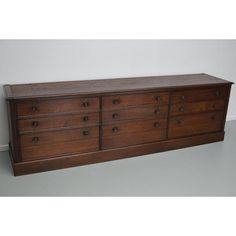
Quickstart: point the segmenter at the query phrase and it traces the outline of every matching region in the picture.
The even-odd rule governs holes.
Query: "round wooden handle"
[[[118,132],[119,128],[118,130],[118,127],[113,127],[112,130],[112,132],[115,132],[113,133]]]
[[[181,100],[184,100],[185,98],[184,94],[183,96],[182,94],[180,97]]]
[[[38,143],[39,141],[39,137],[33,137],[32,140],[34,143]]]
[[[89,120],[89,116],[84,116],[83,119],[83,121],[88,121]]]
[[[88,130],[84,130],[86,131],[83,131],[83,135],[85,136],[89,135],[89,131]]]
[[[38,107],[36,106],[32,106],[31,109],[31,111],[35,112],[38,111]]]
[[[39,123],[38,121],[33,121],[32,124],[33,127],[38,127]]]
[[[181,112],[185,111],[184,110],[184,107],[180,107],[179,110]]]
[[[160,123],[159,122],[155,122],[154,125],[155,128],[159,128],[160,127]]]
[[[181,118],[180,120],[179,118],[177,121],[177,124],[181,124],[182,122]]]
[[[89,102],[83,102],[83,107],[88,107],[90,105]]]
[[[114,99],[113,102],[114,105],[120,104],[118,103],[120,102],[119,99]]]
[[[220,96],[220,91],[218,90],[217,89],[214,93],[215,96],[218,97]]]
[[[118,118],[119,116],[119,114],[117,113],[115,113],[111,116],[114,118]]]
[[[160,114],[160,109],[159,108],[155,108],[157,109],[153,112],[156,114]]]
[[[160,96],[156,96],[155,99],[156,101],[160,101]]]

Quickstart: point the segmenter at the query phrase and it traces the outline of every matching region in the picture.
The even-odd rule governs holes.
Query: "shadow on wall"
[[[2,150],[6,150],[8,142],[9,142],[8,124],[7,117],[7,106],[4,95],[3,84],[0,84],[0,151]]]

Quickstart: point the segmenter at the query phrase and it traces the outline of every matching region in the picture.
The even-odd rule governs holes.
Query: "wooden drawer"
[[[173,92],[171,98],[171,104],[176,103],[191,102],[207,100],[214,99],[218,99],[226,97],[227,93],[227,88],[225,87],[215,87],[211,88],[206,88],[200,89],[186,90]]]
[[[149,104],[164,105],[169,103],[169,93],[160,93],[156,92],[158,93],[150,93],[136,94],[124,95],[106,96],[102,97],[102,109],[105,110],[113,110],[125,108],[131,106],[136,106]]]
[[[222,125],[223,117],[223,112],[209,112],[211,113],[207,113],[199,114],[182,116],[170,118],[169,123],[169,128],[168,137],[171,138],[182,137],[187,136],[204,133],[220,131]]]
[[[155,106],[151,105],[153,106],[143,106],[126,109],[121,110],[109,111],[102,112],[102,122],[112,122],[120,120],[130,120],[144,118],[144,119],[148,119],[160,117],[167,117],[168,111],[168,105],[162,106]]]
[[[29,134],[25,134],[20,136],[20,139],[22,147],[31,146],[36,146],[46,144],[61,142],[68,142],[83,139],[87,139],[97,137],[99,136],[99,130],[98,126],[96,127],[85,128],[79,129],[74,129],[58,131],[46,132],[35,133]]]
[[[137,133],[129,133],[118,135],[110,136],[106,136],[102,137],[102,149],[108,149],[122,147],[128,146],[141,144],[154,142],[162,140],[166,138],[166,129],[156,129],[152,131],[139,132]]]
[[[94,111],[98,111],[99,109],[99,98],[97,97],[94,97],[90,98],[72,98],[62,99],[40,100],[19,102],[17,105],[17,113],[19,117],[24,116],[32,116],[49,114],[62,113],[68,113],[77,112],[84,113]]]
[[[103,125],[102,128],[102,136],[113,136],[130,133],[148,131],[148,130],[153,131],[162,129],[166,129],[167,123],[167,119],[165,118],[163,119],[141,120],[135,121],[136,122],[131,121],[127,122],[116,122],[115,124],[111,124]]]
[[[51,144],[39,145],[28,147],[23,147],[21,152],[22,154],[22,160],[24,161],[42,159],[52,158],[52,157],[65,155],[70,154],[74,154],[91,152],[100,150],[99,149],[99,139],[97,138],[94,138],[90,139],[86,139],[77,141],[60,143]]]
[[[170,114],[172,116],[180,115],[184,114],[201,112],[212,111],[223,110],[225,106],[225,100],[214,100],[212,101],[205,101],[189,103],[180,103],[171,105],[171,109]]]
[[[70,127],[86,127],[96,125],[100,124],[99,123],[99,113],[90,113],[86,114],[75,114],[60,116],[56,116],[50,117],[40,118],[22,119],[18,120],[18,124],[20,133],[27,132],[34,132],[47,130],[54,129]]]

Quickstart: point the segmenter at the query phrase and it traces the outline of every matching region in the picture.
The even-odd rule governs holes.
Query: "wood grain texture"
[[[102,125],[102,137],[107,136],[114,136],[124,134],[131,134],[136,132],[153,131],[162,129],[166,129],[167,125],[167,119],[165,118],[161,118],[157,119],[144,120],[128,121],[124,121],[107,124]],[[136,135],[134,134],[133,134],[134,136]]]
[[[227,92],[227,88],[226,86],[222,86],[220,87],[205,88],[199,89],[194,89],[178,91],[172,93],[171,102],[172,104],[176,103],[187,102],[204,101],[205,100],[218,99],[226,97]]]
[[[18,117],[37,116],[53,113],[59,113],[78,112],[83,113],[90,112],[99,111],[99,101],[98,97],[95,97],[91,98],[69,98],[65,99],[49,100],[39,101],[41,100],[35,100],[28,102],[29,101],[19,102],[17,105],[17,111]]]
[[[228,84],[232,84],[231,82],[224,80],[205,74],[193,74],[191,75],[188,74],[184,75],[162,76],[137,77],[129,78],[93,80],[62,82],[40,83],[31,84],[9,85],[5,85],[6,99],[36,98],[55,97],[59,96],[78,95],[78,94],[83,95],[106,93],[122,92],[131,91],[158,89],[165,88],[163,89],[174,88],[182,88],[198,86],[217,85]]]
[[[181,116],[170,118],[169,125],[169,130],[168,137],[171,138],[181,137],[199,134],[211,132],[215,132],[220,131],[223,117],[223,112],[209,112],[211,113],[197,114],[185,116]]]
[[[91,164],[132,157],[165,151],[170,150],[183,148],[198,145],[215,142],[223,141],[224,137],[224,132],[218,132],[216,133],[212,133],[201,135],[189,137],[156,142],[152,143],[145,144],[113,149],[106,150],[102,150],[98,152],[93,152],[82,154],[70,155],[53,158],[50,158],[42,160],[21,162],[22,163],[16,163],[12,162],[13,164],[14,173],[16,176],[21,175],[39,172],[52,170],[73,167],[83,165]],[[153,158],[159,158],[158,157]]]
[[[161,106],[156,106],[150,105],[152,106],[142,106],[134,107],[131,109],[127,108],[127,109],[118,110],[110,111],[103,111],[102,114],[102,122],[104,123],[109,122],[113,122],[123,120],[128,120],[145,119],[152,118],[167,117],[168,110],[168,106],[167,105]]]
[[[133,145],[149,143],[158,141],[166,139],[166,129],[153,129],[153,130],[138,132],[133,133],[119,134],[111,136],[106,136],[102,137],[102,149],[109,149],[113,148],[124,147]]]
[[[50,144],[40,145],[32,147],[22,147],[22,161],[33,160],[45,159],[50,158],[57,157],[70,154],[83,153],[89,152],[98,151],[99,143],[99,139],[97,138],[92,138],[90,139],[79,140],[77,141],[65,142]]]
[[[223,110],[225,107],[225,100],[223,99],[221,100],[206,101],[187,103],[180,103],[171,105],[171,108],[170,115],[173,116],[186,114],[197,113],[201,112],[214,111]]]
[[[64,142],[69,142],[77,140],[83,140],[92,138],[100,136],[99,135],[99,130],[98,126],[96,127],[90,127],[75,129],[63,130],[55,131],[43,132],[37,133],[37,132],[30,134],[25,134],[20,136],[20,140],[21,144],[22,147],[33,146],[39,146],[47,144],[52,144]]]
[[[11,151],[12,155],[14,158],[14,162],[16,162],[16,163],[21,161],[20,142],[18,132],[18,126],[16,112],[16,103],[13,101],[7,101],[8,122],[9,132],[9,146],[11,146]]]
[[[155,92],[157,93],[149,93],[135,94],[123,95],[107,96],[103,96],[102,99],[102,110],[114,110],[119,109],[136,106],[151,104],[156,105],[156,106],[169,104],[169,93],[161,93]]]
[[[97,112],[95,113],[73,114],[48,117],[40,118],[20,119],[18,120],[19,128],[19,133],[36,132],[44,132],[50,130],[56,130],[68,128],[88,127],[96,125],[99,125],[99,113]]]

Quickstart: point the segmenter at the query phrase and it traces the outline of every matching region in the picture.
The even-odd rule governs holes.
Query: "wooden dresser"
[[[224,128],[230,92],[232,83],[206,74],[195,74],[191,75],[161,76],[115,79],[45,83],[10,85],[4,85],[8,109],[10,140],[9,144],[14,174],[19,175],[112,160],[141,155],[218,141],[222,141],[224,137]]]

